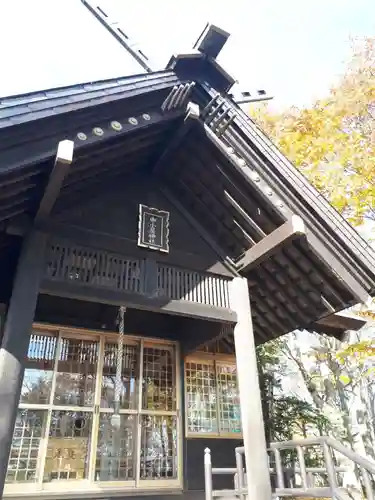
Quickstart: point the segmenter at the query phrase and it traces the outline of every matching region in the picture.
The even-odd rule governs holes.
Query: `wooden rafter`
[[[68,173],[70,166],[73,161],[74,142],[70,140],[64,140],[59,142],[56,155],[54,167],[51,173],[36,215],[35,220],[36,222],[50,215],[61,190],[64,180]]]

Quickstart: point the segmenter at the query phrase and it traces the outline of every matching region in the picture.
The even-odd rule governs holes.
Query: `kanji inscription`
[[[139,211],[138,247],[139,246],[167,253],[169,252],[169,212],[149,207],[140,203]]]

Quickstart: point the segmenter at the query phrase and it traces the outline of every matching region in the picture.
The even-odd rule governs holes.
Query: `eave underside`
[[[126,180],[133,171],[140,170],[161,180],[166,188],[215,243],[215,247],[237,271],[248,279],[252,306],[254,329],[257,343],[261,343],[299,328],[312,329],[317,321],[357,303],[361,294],[372,293],[375,287],[375,274],[363,265],[363,260],[356,259],[352,249],[335,238],[326,225],[313,224],[311,215],[308,221],[311,238],[301,238],[288,242],[265,260],[252,267],[241,268],[241,261],[248,251],[288,220],[288,214],[279,208],[290,205],[294,213],[306,219],[305,213],[287,190],[283,193],[275,189],[277,176],[274,172],[273,196],[261,189],[267,165],[257,149],[231,124],[219,140],[225,149],[231,139],[237,138],[241,146],[233,152],[237,157],[250,152],[255,174],[252,179],[246,174],[247,164],[234,163],[232,158],[221,149],[206,130],[201,120],[185,120],[181,108],[162,113],[161,106],[173,87],[173,78],[169,75],[170,82],[159,82],[160,87],[142,97],[141,93],[108,105],[100,104],[89,112],[86,108],[66,116],[57,129],[56,117],[50,117],[51,123],[40,121],[41,125],[52,127],[55,132],[53,136],[38,128],[34,139],[27,145],[26,138],[32,124],[25,122],[19,130],[18,138],[23,137],[25,142],[17,142],[17,135],[5,129],[4,136],[8,141],[0,152],[5,168],[0,171],[0,258],[4,263],[12,249],[18,249],[20,239],[10,235],[8,229],[23,217],[33,220],[53,165],[53,153],[59,138],[74,137],[77,146],[73,166],[66,178],[54,209],[55,214],[68,210]],[[350,282],[337,276],[336,268],[331,266],[330,261],[342,266],[333,247],[341,247],[344,263],[343,270],[353,278]],[[112,129],[113,120],[122,123],[121,131]],[[92,132],[96,127],[105,131],[102,136]],[[77,138],[79,132],[87,137],[81,144]],[[28,156],[21,158],[22,148],[27,146]],[[13,268],[4,264],[11,279]],[[202,105],[202,93],[194,95]]]
[[[175,194],[184,206],[209,233],[215,235],[215,240],[232,262],[238,263],[245,252],[285,222],[270,204],[265,203],[254,188],[243,180],[239,174],[205,137],[201,127],[197,126],[190,131],[173,157],[159,174],[163,179],[169,190]],[[308,243],[304,239],[288,243],[274,255],[269,257],[255,268],[242,273],[248,280],[252,305],[254,328],[260,342],[274,338],[299,328],[311,328],[317,320],[346,308],[358,302],[346,285],[338,279],[330,268],[321,263]]]

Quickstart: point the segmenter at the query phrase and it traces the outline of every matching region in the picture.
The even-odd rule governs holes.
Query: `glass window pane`
[[[88,412],[60,411],[56,410],[52,411],[51,422],[47,447],[47,452],[44,473],[44,481],[75,479],[75,480],[88,478],[89,451],[92,429],[92,414]]]
[[[94,402],[99,343],[96,341],[67,338],[61,338],[61,350],[58,361],[56,381],[56,387],[54,397],[54,405],[83,406],[93,406]]]
[[[202,433],[209,432],[211,433],[218,432],[217,416],[217,402],[215,372],[214,365],[207,363],[198,363],[200,364],[186,362],[186,406],[188,425],[188,432],[198,432]]]
[[[15,426],[9,460],[6,481],[8,483],[31,482],[37,482],[39,475],[39,470],[41,458],[40,454],[41,446],[41,440],[45,434],[47,415],[47,411],[41,410],[34,410],[18,409]]]
[[[27,358],[21,393],[20,403],[41,404],[48,404],[50,400],[54,365],[57,342],[56,336],[43,335],[39,334],[31,334],[30,339]]]
[[[135,479],[136,460],[135,449],[135,428],[136,416],[130,415],[120,415],[120,428],[113,427],[111,421],[112,414],[101,414],[100,418],[98,436],[98,442],[96,454],[96,460],[95,479],[98,481],[111,481],[118,480],[123,481]]]
[[[137,385],[139,365],[139,346],[123,345],[121,389],[120,404],[121,409],[137,409]],[[116,371],[118,352],[118,347],[117,343],[106,343],[105,346],[102,383],[101,396],[101,408],[109,408],[113,407],[116,381]]]
[[[177,418],[173,416],[157,416],[143,415],[141,418],[141,448],[140,479],[177,479]]]
[[[142,403],[142,409],[172,411],[176,409],[175,376],[175,358],[172,349],[162,348],[145,347],[143,357]]]
[[[34,333],[31,335],[21,399],[22,404],[53,404],[50,410],[19,409],[6,478],[7,483],[35,482],[41,479],[46,482],[88,479],[91,475],[89,470],[90,454],[95,453],[95,469],[91,472],[96,481],[136,481],[137,465],[140,459],[140,478],[145,479],[177,479],[177,416],[160,415],[164,412],[175,412],[177,405],[175,352],[172,345],[146,345],[143,351],[143,357],[141,406],[144,414],[120,414],[120,428],[112,424],[112,413],[100,413],[93,415],[94,403],[100,401],[101,408],[113,408],[116,379],[117,351],[116,338],[105,343],[103,353],[99,353],[100,342],[88,338],[74,339],[67,334],[58,340],[57,336]],[[125,345],[123,351],[121,389],[121,410],[137,410],[139,402],[140,345]],[[95,401],[97,370],[100,360],[99,354],[103,356],[102,388]],[[91,450],[93,421],[97,432],[96,449]],[[156,411],[157,415],[148,415],[148,410]],[[58,410],[55,405],[64,406]],[[56,388],[52,394],[52,385]]]
[[[240,409],[239,394],[237,384],[237,380],[236,365],[223,365],[217,365],[218,387],[220,414],[220,431],[231,433],[241,433],[241,422]]]

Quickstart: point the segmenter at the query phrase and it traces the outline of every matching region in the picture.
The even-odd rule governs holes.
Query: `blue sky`
[[[280,106],[308,104],[314,97],[323,95],[343,70],[343,63],[349,52],[349,36],[375,35],[375,0],[264,0],[257,2],[242,0],[190,0],[185,2],[173,0],[101,0],[100,5],[121,20],[122,29],[140,41],[143,51],[152,58],[157,68],[162,68],[172,53],[188,51],[208,20],[233,33],[220,58],[222,65],[239,80],[242,86],[251,89],[264,88],[276,96],[275,104]],[[124,49],[115,41],[78,0],[10,0],[2,3],[0,25],[1,68],[0,79],[0,96],[8,95],[139,72],[138,66],[130,61]]]

